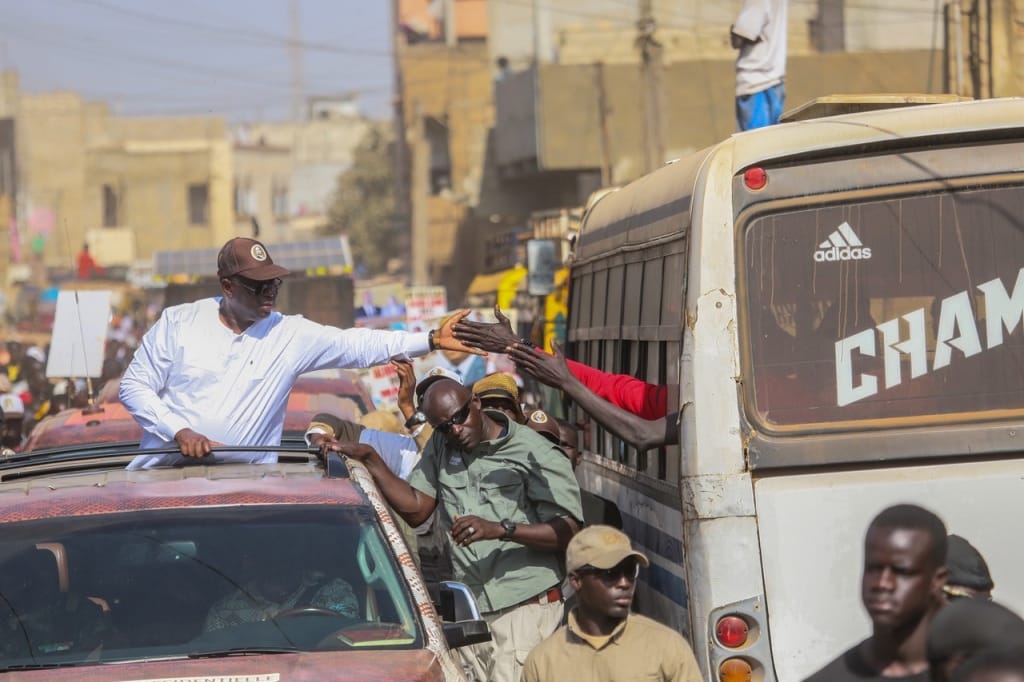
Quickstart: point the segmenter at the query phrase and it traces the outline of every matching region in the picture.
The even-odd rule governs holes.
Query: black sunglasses
[[[434,426],[434,430],[444,434],[448,434],[454,426],[461,425],[465,423],[468,418],[471,409],[472,397],[456,412],[448,419]]]
[[[604,583],[609,584],[614,584],[624,577],[632,581],[636,581],[638,577],[640,566],[639,561],[634,560],[632,561],[625,561],[609,569],[601,569],[590,566],[585,566],[576,570],[577,575],[591,575],[596,577]]]
[[[257,297],[264,295],[269,290],[276,293],[284,282],[281,278],[277,278],[269,280],[254,281],[245,279],[240,277],[235,277],[234,281]]]

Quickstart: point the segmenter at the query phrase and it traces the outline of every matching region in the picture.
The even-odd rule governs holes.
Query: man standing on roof
[[[745,131],[777,123],[782,113],[784,101],[784,84],[787,44],[787,0],[745,0],[739,15],[730,30],[730,40],[733,48],[739,50],[736,65],[736,111],[738,130]]]
[[[181,455],[140,455],[129,466],[130,470],[183,462],[182,457],[205,457],[214,444],[265,446],[279,446],[289,393],[297,377],[305,372],[328,368],[363,368],[385,363],[395,356],[419,356],[438,348],[474,352],[452,337],[451,326],[469,312],[465,310],[442,321],[440,329],[421,333],[355,328],[344,330],[319,324],[297,315],[284,315],[274,310],[277,295],[289,271],[273,262],[265,246],[252,238],[229,239],[218,255],[218,273],[222,295],[168,308],[144,337],[121,381],[119,398],[145,432],[140,447],[150,449],[177,444]],[[257,463],[276,462],[276,453],[248,453],[219,454],[217,459]]]

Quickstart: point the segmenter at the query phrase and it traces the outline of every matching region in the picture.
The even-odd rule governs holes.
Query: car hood
[[[217,658],[158,660],[133,663],[101,664],[68,668],[28,671],[13,671],[4,675],[5,682],[21,680],[41,681],[73,679],[77,682],[124,681],[149,682],[277,682],[339,680],[397,682],[441,682],[445,679],[440,661],[430,650],[423,649],[414,651],[306,652],[258,655],[239,655]]]

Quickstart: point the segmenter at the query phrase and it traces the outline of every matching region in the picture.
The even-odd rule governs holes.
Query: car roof
[[[0,460],[0,518],[9,521],[191,507],[295,504],[353,506],[369,506],[365,476],[362,486],[357,486],[349,476],[352,465],[333,454],[326,468],[305,444],[285,444],[278,448],[252,448],[277,451],[279,462],[266,464],[204,463],[130,471],[125,467],[137,454],[157,452],[140,449],[137,443],[103,443],[50,449],[19,454]],[[245,447],[222,448],[237,451]]]

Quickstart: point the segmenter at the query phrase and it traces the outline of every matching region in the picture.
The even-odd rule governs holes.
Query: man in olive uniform
[[[568,459],[553,443],[498,411],[481,411],[480,399],[469,388],[442,376],[427,376],[417,387],[421,410],[435,430],[407,483],[396,476],[373,449],[364,444],[327,441],[321,446],[363,461],[391,507],[411,525],[419,525],[437,508],[441,527],[447,530],[455,579],[469,585],[492,632],[492,642],[459,649],[466,669],[479,682],[519,682],[524,655],[557,628],[564,612],[561,584],[565,575],[560,556],[581,525],[580,491]]]

